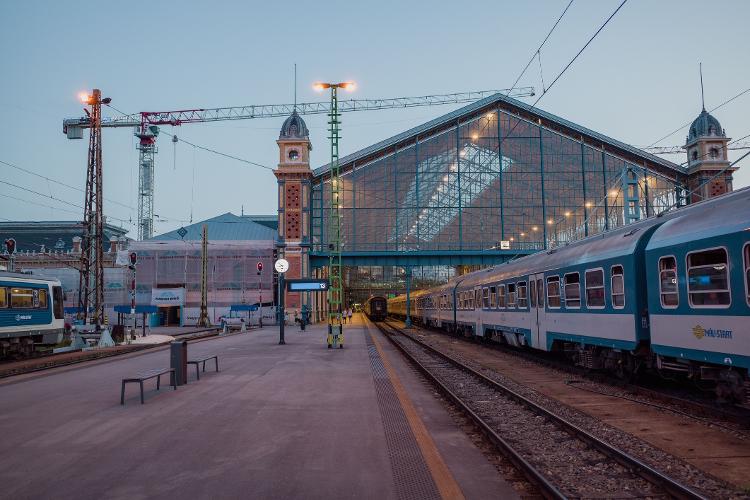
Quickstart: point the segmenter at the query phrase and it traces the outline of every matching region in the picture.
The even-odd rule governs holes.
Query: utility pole
[[[91,320],[98,332],[104,320],[103,243],[103,192],[101,125],[101,105],[111,103],[110,97],[102,99],[100,89],[94,89],[91,95],[82,95],[81,100],[91,108],[83,108],[91,121],[84,211],[82,244],[80,262],[79,293],[79,310],[85,325],[89,319],[88,315],[90,306],[92,310]]]
[[[331,89],[331,103],[329,115],[329,126],[331,145],[330,180],[331,188],[331,200],[330,205],[328,245],[329,249],[329,274],[328,307],[328,331],[327,344],[328,348],[338,347],[343,349],[342,304],[343,295],[341,253],[341,223],[342,213],[341,209],[343,188],[341,184],[339,164],[339,135],[340,115],[338,107],[338,96],[337,92],[339,88],[353,90],[355,86],[353,82],[343,82],[339,83],[317,83],[314,87],[318,90]]]
[[[202,253],[201,292],[201,299],[200,314],[197,326],[206,327],[211,326],[210,320],[208,316],[207,299],[208,290],[207,289],[208,252],[207,235],[207,226],[205,223],[202,227]]]

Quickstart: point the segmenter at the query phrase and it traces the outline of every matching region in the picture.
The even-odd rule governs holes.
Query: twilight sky
[[[298,65],[298,101],[305,102],[326,99],[311,89],[313,81],[356,80],[358,87],[352,98],[412,96],[510,87],[569,0],[443,2],[433,1],[308,2],[226,1],[97,2],[28,0],[0,4],[0,159],[52,179],[48,181],[0,163],[0,179],[37,193],[0,183],[0,220],[80,220],[83,211],[60,200],[82,206],[84,193],[55,183],[59,181],[84,189],[88,140],[68,141],[62,132],[62,119],[83,115],[77,94],[97,86],[119,111],[130,112],[292,102],[294,62]],[[539,104],[540,108],[632,145],[647,146],[697,116],[700,111],[699,62],[703,62],[707,110],[750,87],[750,41],[746,25],[750,12],[748,1],[630,0]],[[275,179],[272,172],[177,143],[176,152],[168,136],[161,136],[156,163],[156,234],[196,221],[228,212],[270,214],[276,211]],[[278,153],[275,141],[283,118],[165,127],[164,131],[206,147],[275,168]],[[130,129],[104,129],[105,212],[135,234],[137,165],[136,143]],[[549,84],[621,0],[576,0],[540,54],[544,81]],[[344,114],[342,156],[459,107],[437,107]],[[750,92],[713,113],[733,139],[749,134]],[[325,115],[304,117],[311,131],[313,169],[329,161]],[[518,84],[541,88],[539,65],[535,61]],[[750,160],[745,160],[735,175],[735,188],[750,185]],[[685,142],[686,127],[658,144],[679,146]],[[667,158],[681,164],[686,158],[681,154]],[[730,151],[731,160],[745,151]],[[117,114],[106,108],[105,117]]]

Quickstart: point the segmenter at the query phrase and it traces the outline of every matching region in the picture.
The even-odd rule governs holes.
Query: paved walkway
[[[403,473],[394,472],[395,456],[404,450],[387,439],[390,434],[378,385],[398,391],[408,426],[405,430],[421,446],[411,460],[424,460],[430,475],[416,479],[431,482],[443,498],[507,498],[514,493],[458,428],[428,388],[373,329],[369,336],[362,320],[346,327],[346,349],[326,349],[323,327],[318,326],[301,333],[297,327],[287,327],[287,345],[279,347],[277,330],[271,328],[189,343],[189,358],[216,353],[220,359],[221,373],[208,372],[197,382],[193,370],[188,385],[156,392],[154,381],[147,382],[146,405],[139,405],[137,384],[128,385],[125,407],[119,404],[120,379],[142,371],[169,365],[169,351],[161,349],[100,363],[0,381],[0,426],[5,430],[0,449],[0,498],[233,498],[404,498]],[[375,359],[388,366],[387,379],[375,371]],[[435,475],[441,460],[446,467],[442,478]],[[425,436],[433,442],[433,452],[424,447]]]

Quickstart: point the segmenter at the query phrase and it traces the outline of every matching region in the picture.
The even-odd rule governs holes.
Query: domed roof
[[[697,138],[709,136],[720,137],[725,137],[725,134],[718,120],[710,114],[704,109],[703,109],[699,116],[693,121],[690,127],[687,142],[691,142]]]
[[[292,114],[285,120],[281,128],[279,139],[307,139],[309,136],[309,131],[303,119],[299,115],[295,109]]]

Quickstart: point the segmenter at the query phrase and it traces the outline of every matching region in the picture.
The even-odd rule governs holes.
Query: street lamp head
[[[356,86],[355,82],[350,81],[348,82],[344,82],[337,84],[337,86],[350,92],[355,90]]]
[[[79,98],[83,104],[89,104],[91,98],[87,92],[82,92],[80,93],[79,94]]]
[[[321,91],[327,88],[330,88],[331,85],[326,83],[319,82],[315,82],[313,86],[314,90],[319,91]]]

